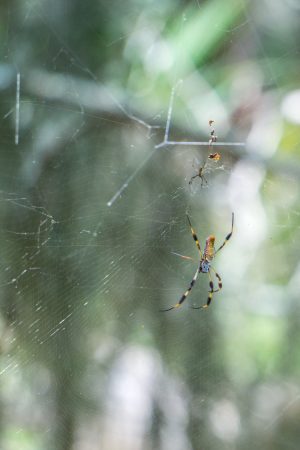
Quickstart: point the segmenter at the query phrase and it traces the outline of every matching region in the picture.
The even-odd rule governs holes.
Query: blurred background
[[[184,0],[148,1],[2,0],[0,7],[1,58],[0,63],[1,114],[0,187],[1,224],[0,287],[0,448],[6,450],[139,450],[298,449],[300,440],[300,308],[299,304],[300,164],[299,153],[300,131],[300,3],[296,0]],[[158,310],[174,305],[188,287],[197,267],[198,253],[185,217],[188,212],[203,249],[207,235],[214,233],[218,247],[230,231],[232,211],[236,217],[232,238],[213,263],[223,281],[223,291],[216,293],[208,310],[191,309],[206,302],[210,279],[202,273],[181,309],[163,313]],[[207,161],[208,145],[160,145],[167,131],[169,141],[209,142],[211,119],[218,139],[220,160]],[[204,165],[205,183],[199,177],[189,181]],[[191,256],[195,261],[182,259],[174,253]]]

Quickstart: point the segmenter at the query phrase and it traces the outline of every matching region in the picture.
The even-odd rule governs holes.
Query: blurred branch
[[[42,102],[48,101],[69,107],[74,112],[99,120],[115,121],[119,123],[136,122],[150,130],[158,127],[163,132],[165,128],[165,122],[154,125],[148,123],[149,118],[155,115],[158,111],[150,111],[147,106],[147,118],[144,110],[136,109],[128,106],[129,102],[126,94],[122,89],[114,90],[113,95],[102,83],[77,78],[73,76],[33,69],[25,73],[21,73],[22,83],[21,99],[26,95],[37,97]],[[300,164],[291,158],[282,161],[266,158],[257,153],[251,152],[245,147],[230,145],[230,152],[237,158],[245,158],[274,172],[294,177],[298,179],[300,175]],[[2,83],[2,88],[15,85],[16,74],[11,66],[2,64],[0,68],[0,76],[6,81]],[[186,134],[186,130],[173,115],[172,120],[172,128],[176,135]],[[179,145],[184,146],[197,145],[197,134],[191,135],[191,141],[182,142],[170,141],[170,146]],[[169,144],[163,141],[156,146],[156,148],[167,146]],[[21,100],[21,105],[25,102]]]
[[[116,121],[123,122],[127,119],[136,121],[147,128],[157,128],[157,126],[153,126],[147,123],[147,119],[142,111],[136,110],[129,114],[129,110],[128,101],[125,91],[115,88],[113,94],[100,82],[81,79],[70,75],[53,73],[34,69],[26,74],[24,85],[29,94],[51,101],[76,107],[79,113],[86,114],[99,120],[103,119],[98,114],[103,114],[106,116],[114,117]]]

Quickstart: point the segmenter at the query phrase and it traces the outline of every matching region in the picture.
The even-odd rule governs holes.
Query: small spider
[[[191,186],[194,179],[198,177],[201,179],[201,189],[205,184],[208,185],[208,182],[204,176],[204,172],[206,171],[207,161],[208,160],[212,160],[218,162],[221,157],[220,153],[215,152],[217,153],[209,153],[209,154],[206,161],[205,161],[203,166],[200,166],[195,175],[190,178],[189,185]],[[211,152],[213,144],[213,143],[217,141],[217,136],[215,135],[215,131],[213,128],[210,133],[209,145],[209,149]],[[211,128],[214,121],[214,120],[209,120],[209,125]]]
[[[205,177],[204,176],[205,165],[200,167],[199,166],[198,173],[196,175],[192,176],[189,182],[189,185],[192,185],[193,179],[197,178],[198,176],[201,180],[201,187],[203,187],[205,183],[207,185],[208,183]]]
[[[221,156],[220,154],[216,152],[217,153],[210,153],[208,157],[208,159],[214,160],[215,161],[220,161],[218,160],[222,157]]]
[[[210,235],[206,240],[205,248],[203,254],[195,231],[192,227],[191,222],[188,216],[187,217],[193,238],[197,246],[200,258],[198,267],[194,276],[188,288],[176,304],[166,309],[160,310],[164,312],[181,307],[183,303],[191,291],[196,282],[198,276],[200,272],[208,274],[210,280],[209,283],[210,290],[209,290],[206,304],[199,306],[193,307],[193,309],[203,309],[207,308],[210,304],[212,300],[214,293],[220,291],[222,288],[222,281],[220,276],[211,265],[212,261],[218,252],[224,247],[231,237],[233,232],[234,220],[234,213],[232,213],[232,222],[231,229],[230,233],[226,236],[224,242],[216,251],[214,247],[215,239],[215,235]],[[218,289],[214,289],[214,284],[212,278],[211,271],[213,271],[215,276],[218,281]],[[194,259],[188,256],[178,255],[185,259],[193,260]]]

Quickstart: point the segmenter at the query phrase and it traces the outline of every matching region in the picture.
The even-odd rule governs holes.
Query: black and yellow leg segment
[[[202,253],[199,241],[196,234],[194,229],[193,228],[190,220],[188,214],[187,216],[187,220],[188,220],[192,235],[198,249],[200,255],[200,259],[202,259]]]
[[[219,291],[221,290],[223,286],[222,284],[222,280],[220,276],[211,265],[210,270],[212,270],[214,272],[216,279],[217,277],[218,283],[218,290],[215,290],[215,292]]]
[[[196,282],[198,275],[200,271],[200,266],[199,266],[188,288],[177,303],[166,309],[159,310],[162,312],[166,312],[171,310],[180,308],[182,304],[185,300],[191,291],[193,287]]]
[[[210,280],[209,285],[210,289],[208,293],[208,296],[206,304],[201,306],[192,306],[193,309],[207,309],[210,304],[212,300],[213,296],[214,293],[219,292],[219,291],[222,287],[222,283],[221,278],[214,270],[216,276],[218,280],[218,289],[214,289],[214,283],[213,283],[210,271],[208,273]]]
[[[233,232],[234,220],[234,213],[232,213],[232,224],[230,233],[227,235],[222,245],[215,251],[214,255],[215,255],[224,247],[231,237]]]
[[[210,280],[209,284],[210,290],[208,294],[207,302],[206,304],[202,306],[202,310],[203,309],[207,308],[210,304],[212,300],[213,296],[213,293],[217,291],[214,290],[214,285],[212,280]],[[210,276],[210,273],[209,274]]]

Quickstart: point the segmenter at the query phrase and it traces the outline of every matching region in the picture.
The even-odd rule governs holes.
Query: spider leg
[[[191,291],[197,279],[198,275],[200,271],[200,264],[188,288],[185,292],[181,297],[179,301],[174,305],[166,309],[159,310],[162,312],[165,312],[181,307],[182,304],[185,300]]]
[[[218,280],[218,289],[214,289],[214,283],[213,283],[211,274],[209,269],[208,273],[210,280],[209,285],[210,289],[208,293],[208,296],[206,304],[199,306],[192,306],[193,309],[203,309],[207,308],[210,304],[212,300],[213,296],[214,293],[219,291],[222,287],[221,277],[217,273],[213,268],[215,275]]]
[[[193,158],[192,167],[196,170],[198,170],[198,168],[200,165],[200,160],[199,162],[198,158]]]
[[[231,237],[233,232],[234,220],[234,213],[232,213],[232,224],[230,233],[227,235],[222,245],[215,251],[214,256],[224,247]]]
[[[197,178],[199,176],[197,173],[196,175],[192,176],[189,182],[190,186],[192,183],[193,179]]]
[[[200,255],[200,259],[202,259],[203,256],[202,253],[199,241],[195,232],[192,226],[188,215],[187,216],[187,217],[191,231],[192,235],[198,249]]]
[[[193,258],[189,256],[182,255],[180,254],[175,252],[171,252],[172,254],[180,257],[183,259],[194,261],[195,262],[199,262],[197,261]]]
[[[216,278],[218,279],[218,289],[213,292],[217,292],[221,290],[223,286],[222,284],[222,280],[220,276],[212,266],[210,266],[210,269],[213,270],[214,273]]]
[[[204,176],[203,174],[200,176],[201,180],[201,189],[204,185],[204,182],[207,186],[208,185],[208,181],[207,180]]]

